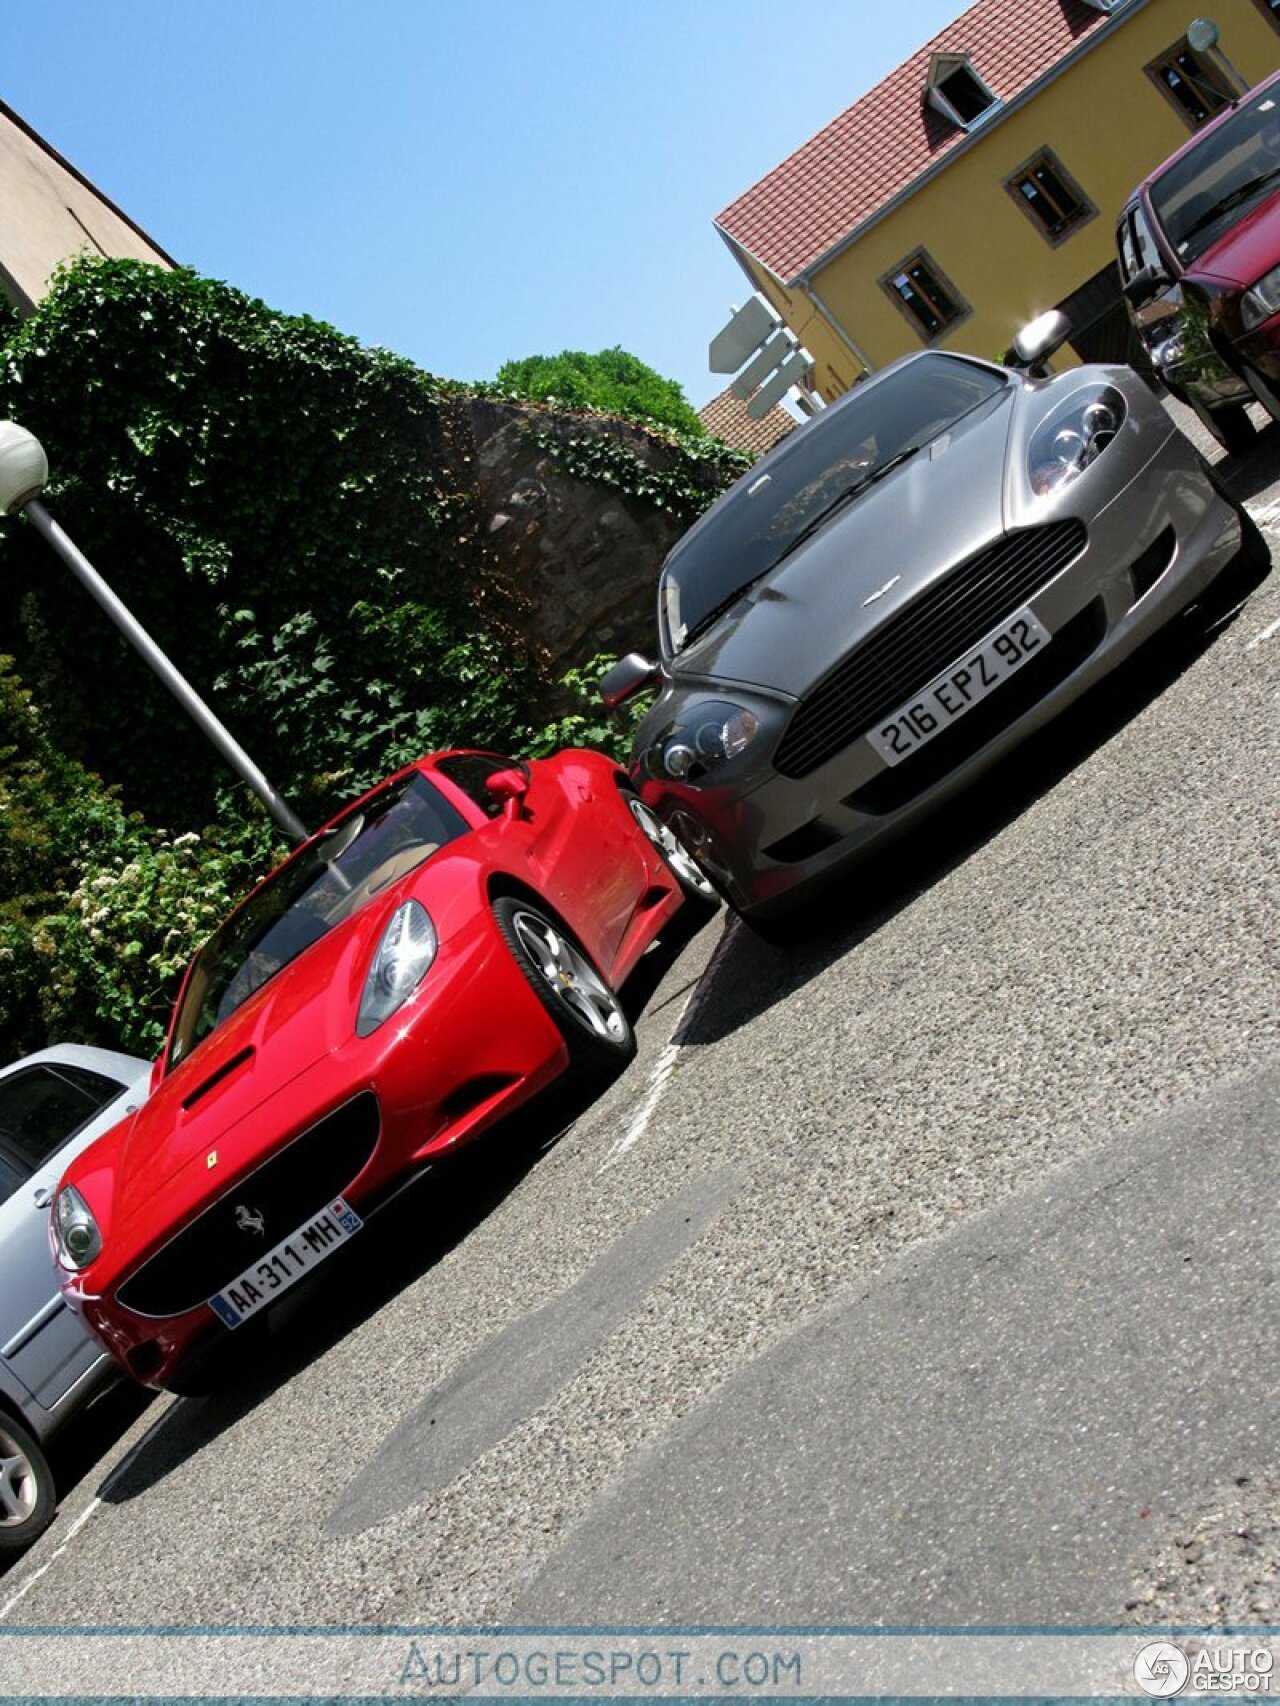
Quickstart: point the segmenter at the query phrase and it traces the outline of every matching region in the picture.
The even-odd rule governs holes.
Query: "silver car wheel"
[[[627,801],[635,820],[647,837],[658,849],[683,887],[702,898],[713,902],[718,900],[718,893],[713,884],[677,836],[643,801],[631,795]]]
[[[520,909],[513,914],[510,922],[520,945],[556,1002],[569,1014],[573,1021],[603,1042],[620,1048],[627,1045],[631,1032],[618,1000],[592,965],[544,915]]]
[[[11,1556],[29,1546],[52,1520],[56,1507],[56,1491],[49,1466],[38,1443],[25,1427],[4,1413],[0,1413],[0,1557]]]
[[[5,1423],[0,1419],[0,1526],[12,1527],[29,1521],[38,1503],[38,1483],[35,1466]]]

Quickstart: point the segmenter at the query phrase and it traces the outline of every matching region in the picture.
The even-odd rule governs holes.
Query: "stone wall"
[[[662,560],[687,526],[653,503],[571,475],[553,455],[530,440],[529,428],[563,439],[598,435],[616,440],[651,466],[673,466],[677,455],[641,428],[616,419],[558,413],[531,405],[469,397],[461,402],[474,444],[474,474],[488,569],[511,608],[511,618],[532,645],[553,680],[601,652],[654,651],[656,583]]]

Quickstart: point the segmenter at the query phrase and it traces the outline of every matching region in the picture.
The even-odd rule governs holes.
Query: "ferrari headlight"
[[[400,1008],[419,985],[435,958],[438,946],[438,937],[429,915],[418,901],[410,899],[398,907],[387,924],[370,966],[358,1012],[356,1030],[359,1036],[367,1036]]]
[[[1118,433],[1127,413],[1122,394],[1111,386],[1095,386],[1076,393],[1043,422],[1032,438],[1028,456],[1028,478],[1036,495],[1054,494],[1070,484],[1102,454]]]
[[[708,771],[745,751],[759,732],[759,718],[750,710],[727,701],[707,700],[690,707],[662,733],[645,755],[646,766],[653,777],[696,781]]]
[[[69,1270],[78,1271],[88,1266],[100,1253],[102,1246],[101,1234],[94,1216],[80,1193],[72,1186],[64,1186],[55,1197],[51,1222],[56,1253],[60,1263]]]
[[[1247,332],[1280,311],[1280,265],[1264,275],[1241,299],[1241,314],[1243,327]]]

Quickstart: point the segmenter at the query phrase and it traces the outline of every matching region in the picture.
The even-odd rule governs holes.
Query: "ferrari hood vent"
[[[182,1105],[184,1111],[189,1110],[219,1084],[223,1082],[254,1056],[256,1051],[253,1046],[247,1046],[220,1065],[213,1073],[194,1088],[183,1100]]]

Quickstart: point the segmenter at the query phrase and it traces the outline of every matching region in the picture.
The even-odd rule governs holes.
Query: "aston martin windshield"
[[[224,922],[197,955],[176,1019],[169,1063],[173,1066],[281,969],[387,887],[467,829],[467,823],[425,776],[417,772],[390,784],[311,843],[254,891],[245,904]]]
[[[963,358],[931,352],[855,392],[774,452],[759,471],[745,475],[716,507],[714,528],[695,527],[667,560],[659,592],[663,643],[670,655],[692,642],[735,604],[742,593],[901,462],[1010,389],[1007,375]]]
[[[1280,92],[1271,84],[1172,163],[1151,185],[1150,196],[1157,216],[1184,267],[1196,259],[1231,226],[1238,222],[1249,203],[1258,202],[1280,186]]]

